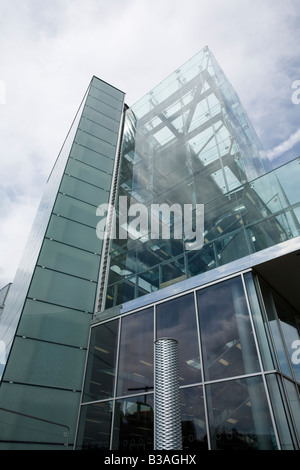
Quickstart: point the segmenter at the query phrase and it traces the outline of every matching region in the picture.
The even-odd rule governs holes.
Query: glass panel
[[[64,274],[37,267],[34,274],[28,296],[38,300],[43,300],[52,303],[93,313],[94,307],[94,298],[97,284],[95,283]]]
[[[118,134],[117,134],[109,129],[100,125],[93,121],[84,117],[83,116],[80,122],[79,129],[98,138],[111,145],[115,145],[117,140]]]
[[[116,149],[116,145],[112,145],[109,143],[92,135],[82,131],[78,129],[75,140],[77,144],[83,145],[90,149],[97,151],[109,157],[113,158],[115,155]]]
[[[102,241],[97,237],[95,229],[64,218],[63,217],[59,217],[53,214],[50,220],[46,234],[46,237],[51,238],[57,241],[71,245],[95,253],[101,254],[102,248]]]
[[[159,272],[158,268],[154,268],[149,271],[150,272],[140,274],[138,278],[138,291],[137,296],[141,296],[155,291],[159,288]]]
[[[92,82],[92,87],[97,88],[95,89],[101,90],[106,94],[122,102],[123,101],[124,93],[120,90],[119,89],[114,87],[100,79],[94,76]]]
[[[296,431],[297,432],[298,442],[300,442],[300,386],[299,384],[295,384],[290,381],[284,378],[284,382],[287,393],[288,399],[292,414]]]
[[[276,450],[277,448],[275,437],[268,406],[266,396],[261,377],[253,377],[245,379],[218,383],[207,386],[208,404],[211,438],[211,450]]]
[[[99,217],[96,217],[96,206],[93,206],[80,201],[66,195],[58,194],[53,211],[54,213],[84,224],[91,226],[96,228],[97,224],[99,221]]]
[[[109,199],[109,191],[105,189],[89,184],[76,178],[64,175],[64,177],[59,191],[75,198],[93,205],[97,206],[103,203],[108,203]],[[111,178],[109,177],[109,178],[111,182]]]
[[[86,385],[84,391],[83,401],[90,401],[102,399],[113,396],[114,392],[116,359],[117,353],[117,347],[118,329],[119,321],[115,320],[96,327],[92,328],[89,350],[89,355],[86,374]]]
[[[116,121],[120,121],[120,111],[109,106],[95,98],[91,96],[88,96],[86,102],[87,106],[88,106],[96,110],[97,110],[103,114],[109,119],[110,118]]]
[[[114,97],[109,94],[108,94],[94,86],[91,86],[89,95],[100,100],[116,109],[121,110],[122,108],[123,103]]]
[[[111,176],[104,172],[79,161],[72,159],[70,159],[65,170],[66,174],[73,176],[103,189],[110,190],[111,182]]]
[[[33,417],[31,418],[0,411],[0,433],[2,441],[7,441],[9,447],[9,440],[13,443],[20,442],[27,448],[27,442],[33,442],[36,447],[39,442],[50,443],[57,443],[59,447],[63,447],[66,443],[67,439],[66,434],[67,428],[61,425],[68,425],[70,429],[71,433],[68,439],[70,445],[74,440],[74,435],[76,427],[78,405],[79,407],[80,394],[69,390],[62,390],[51,388],[9,383],[1,383],[1,402],[10,410],[18,410],[19,413],[23,413]],[[60,426],[35,420],[34,417],[41,417],[54,423],[59,423]],[[14,443],[11,448],[14,449]],[[45,449],[45,445],[41,448]]]
[[[98,152],[86,148],[75,143],[72,148],[71,156],[76,160],[82,161],[82,162],[97,168],[101,170],[109,173],[113,173],[114,159],[101,154],[100,148]]]
[[[82,315],[82,312],[42,302],[27,299],[18,329],[18,334],[47,341],[53,341],[60,343],[68,344],[74,346],[82,347],[86,345],[88,339],[90,324],[90,318],[86,315]]]
[[[120,396],[151,390],[153,389],[153,379],[154,336],[153,313],[153,309],[149,308],[140,312],[122,318],[121,325],[120,355],[119,362],[118,387],[118,395]]]
[[[157,318],[156,322],[157,328],[157,339],[165,337],[169,337],[178,340],[179,367],[179,373],[180,385],[190,384],[201,381],[201,369],[199,353],[196,315],[194,297],[192,293],[161,304],[157,304]]]
[[[204,409],[204,400],[202,386],[189,388],[184,388],[180,390],[181,402],[182,436],[182,443],[183,441],[182,450],[185,451],[194,451],[207,450],[208,446],[207,439],[206,419]]]
[[[300,383],[300,362],[299,358],[300,334],[300,315],[283,299],[275,292],[273,294],[275,306],[277,311],[281,329],[285,343],[286,348],[288,357],[290,358],[291,364],[296,381]]]
[[[118,400],[115,405],[115,416],[113,434],[113,442],[112,449],[114,450],[131,451],[146,451],[153,450],[153,431],[154,413],[153,394],[147,394],[137,397],[128,398],[124,400]]]
[[[98,123],[98,124],[103,126],[111,130],[116,133],[118,133],[119,127],[119,122],[110,118],[97,110],[92,108],[88,106],[86,106],[83,114],[86,118]]]
[[[108,450],[110,447],[110,438],[112,414],[112,402],[102,402],[84,406],[81,407],[81,412],[79,428],[76,446],[76,450]]]
[[[168,263],[163,264],[161,267],[162,277],[162,281],[160,287],[162,288],[168,286],[186,279],[184,257],[180,257],[182,258],[177,258],[176,260],[172,260]]]
[[[267,314],[268,319],[268,323],[272,334],[273,343],[276,350],[277,359],[279,363],[280,368],[283,373],[291,377],[292,375],[289,361],[283,339],[280,330],[275,307],[271,291],[269,287],[260,279],[260,285]]]
[[[266,374],[266,379],[268,386],[273,411],[278,432],[282,451],[283,450],[293,450],[296,442],[295,435],[284,393],[280,377],[274,374]],[[291,387],[294,387],[293,383]]]
[[[255,281],[253,277],[253,273],[248,273],[244,276],[247,290],[253,318],[260,349],[265,370],[273,370],[275,366],[276,362],[267,323],[266,322],[263,306],[260,306],[260,296],[256,290]]]
[[[10,367],[6,370],[5,379],[8,381],[13,381],[21,383],[38,384],[41,386],[48,386],[76,390],[80,390],[82,383],[82,375],[73,371],[82,371],[84,367],[86,355],[86,351],[79,348],[71,347],[24,338],[15,337],[14,344],[10,357]],[[31,364],[34,357],[34,366],[29,367],[28,364]]]
[[[41,251],[38,261],[38,265],[76,276],[91,280],[97,281],[100,259],[99,255],[91,253],[51,240],[45,239]]]
[[[200,321],[200,329],[202,341],[204,367],[207,380],[211,380],[251,373],[259,371],[259,365],[257,353],[254,341],[252,328],[242,285],[241,278],[237,277],[217,284],[198,291],[197,296]]]

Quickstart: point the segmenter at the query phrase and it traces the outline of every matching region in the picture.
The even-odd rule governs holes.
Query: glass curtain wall
[[[109,202],[124,97],[122,92],[94,77],[63,148],[48,180],[45,195],[41,203],[26,255],[30,265],[22,263],[16,278],[15,288],[12,293],[1,323],[2,330],[9,324],[1,338],[11,347],[0,389],[1,416],[0,435],[0,448],[10,449],[35,448],[58,448],[66,443],[64,432],[68,434],[68,445],[73,446],[76,423],[76,415],[80,398],[90,322],[94,310],[103,243],[96,235],[97,220],[96,211],[99,204]]]
[[[294,191],[292,199],[287,195],[292,191],[281,184],[281,177],[287,182],[287,176],[283,170],[266,174],[271,168],[237,95],[209,50],[205,48],[128,110],[126,114],[118,186],[116,232],[117,238],[111,242],[106,303],[106,308],[131,300],[187,278],[207,271],[299,235],[299,210],[300,196],[298,186],[300,171],[298,163],[288,169]],[[196,204],[204,206],[203,246],[199,249],[196,245],[188,244],[191,240],[184,228],[184,208],[189,207],[192,212],[193,230],[197,229]],[[133,207],[143,207],[143,213],[129,214],[124,219],[124,205],[118,205],[120,198],[125,201],[126,211]]]
[[[181,402],[183,450],[269,450],[298,448],[299,406],[298,385],[296,375],[285,376],[277,359],[280,344],[272,326],[272,319],[265,317],[265,304],[252,273],[248,272],[154,304],[148,307],[93,326],[91,330],[90,351],[77,435],[76,449],[153,450],[154,402],[153,392],[154,376],[154,341],[162,337],[171,337],[177,339],[179,348],[179,375]],[[97,338],[104,338],[98,343]]]

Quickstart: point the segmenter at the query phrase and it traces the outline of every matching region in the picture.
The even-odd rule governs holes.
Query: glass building
[[[300,430],[300,347],[298,278],[300,257],[300,159],[296,159],[273,171],[240,100],[207,46],[130,108],[126,105],[124,93],[99,79],[93,77],[49,178],[24,255],[8,296],[0,324],[4,368],[0,389],[0,449],[34,449],[153,450],[155,446],[156,399],[154,350],[156,339],[171,337],[178,341],[178,377],[181,406],[182,449],[187,451],[214,450],[290,450],[299,448]]]

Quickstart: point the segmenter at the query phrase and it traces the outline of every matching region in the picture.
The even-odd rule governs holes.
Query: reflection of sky
[[[118,386],[119,392],[127,393],[129,388],[153,387],[153,350],[154,346],[153,331],[153,309],[147,309],[145,311],[131,315],[122,319],[121,340],[119,366],[119,378],[120,382]],[[128,393],[139,393],[143,390],[134,390]]]

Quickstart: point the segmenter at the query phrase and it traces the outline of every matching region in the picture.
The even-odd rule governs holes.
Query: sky
[[[205,46],[209,47],[235,89],[274,167],[300,156],[300,0],[0,0],[0,287],[12,282],[49,174],[92,76],[96,76],[120,89],[126,93],[126,104],[132,105]]]

